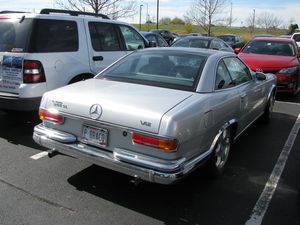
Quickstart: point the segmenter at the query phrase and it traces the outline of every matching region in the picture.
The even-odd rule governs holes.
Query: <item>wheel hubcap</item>
[[[225,129],[220,136],[216,147],[216,161],[215,163],[217,168],[223,168],[227,160],[229,154],[230,146],[230,135],[228,130],[226,129]]]

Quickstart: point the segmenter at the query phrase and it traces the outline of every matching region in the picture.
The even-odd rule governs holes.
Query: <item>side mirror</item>
[[[256,72],[256,74],[255,75],[257,80],[262,81],[267,79],[265,78],[267,78],[265,74],[260,72]]]
[[[234,50],[235,54],[238,54],[241,50],[241,48],[235,48]]]

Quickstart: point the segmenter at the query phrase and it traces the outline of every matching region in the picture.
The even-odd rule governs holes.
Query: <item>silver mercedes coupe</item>
[[[205,162],[212,174],[219,176],[224,170],[232,144],[237,137],[258,118],[266,123],[270,120],[276,93],[276,78],[273,74],[253,73],[234,53],[195,48],[174,48],[155,48],[136,51],[119,60],[92,79],[86,80],[51,91],[45,93],[40,104],[39,115],[42,122],[34,128],[33,138],[39,144],[50,149],[50,156],[57,152],[87,160],[98,165],[147,181],[164,184],[171,184],[181,179]]]

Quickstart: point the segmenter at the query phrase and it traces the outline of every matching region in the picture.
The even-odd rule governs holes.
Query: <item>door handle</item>
[[[241,103],[244,104],[245,103],[245,99],[247,95],[246,94],[242,94],[240,95]]]
[[[104,57],[103,59],[103,56],[94,56],[92,57],[93,61],[103,61]]]

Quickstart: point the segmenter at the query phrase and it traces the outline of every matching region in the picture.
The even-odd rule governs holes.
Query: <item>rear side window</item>
[[[32,19],[17,18],[13,19],[7,18],[0,18],[0,52],[26,52],[27,50],[27,43],[28,37],[31,31]]]
[[[88,23],[90,33],[92,46],[95,51],[120,51],[120,45],[116,31],[113,24],[96,22],[89,22],[89,25]]]
[[[34,30],[33,30],[31,43],[29,51],[32,52],[36,52],[40,53],[45,52],[73,52],[78,50],[79,43],[78,38],[78,31],[76,21],[60,20],[37,19],[35,22]]]
[[[248,69],[239,59],[233,57],[229,57],[224,59],[224,62],[230,74],[234,84],[237,85],[250,81],[252,78],[250,73]]]

